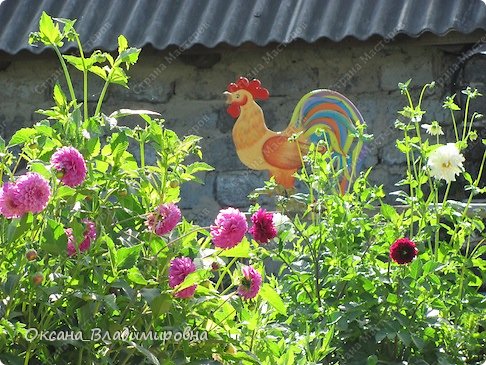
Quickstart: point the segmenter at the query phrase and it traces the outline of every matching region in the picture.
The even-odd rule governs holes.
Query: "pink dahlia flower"
[[[67,228],[65,229],[65,233],[67,236],[68,240],[67,244],[67,248],[68,256],[74,256],[76,253],[76,245],[74,236],[72,228]]]
[[[59,171],[62,175],[60,179],[64,184],[71,187],[75,187],[83,183],[86,177],[87,170],[84,158],[78,150],[72,147],[62,147],[53,154],[50,161],[54,168]]]
[[[0,214],[8,218],[17,218],[23,215],[26,212],[18,199],[18,189],[15,184],[6,182],[0,191]]]
[[[262,282],[262,278],[260,273],[251,266],[243,266],[242,270],[243,276],[241,283],[237,290],[238,294],[247,300],[254,298],[258,293],[261,287]]]
[[[400,238],[395,241],[390,248],[390,258],[398,264],[407,264],[413,261],[413,259],[418,255],[418,250],[415,243],[408,238]]]
[[[146,224],[148,226],[149,230],[160,236],[168,233],[172,231],[179,222],[181,218],[181,212],[179,208],[174,203],[170,203],[160,205],[156,208],[155,212],[149,214]]]
[[[187,257],[183,257],[179,258],[176,258],[171,261],[169,271],[169,286],[174,289],[177,285],[181,284],[190,273],[195,272],[196,268],[195,265],[191,259]],[[193,296],[196,289],[197,285],[193,285],[175,293],[175,296],[179,298],[189,298]]]
[[[30,173],[30,172],[18,178],[15,183],[16,189],[15,195],[17,204],[23,208],[24,212],[38,213],[45,209],[49,200],[51,193],[48,181],[40,175],[36,173]]]
[[[264,209],[260,209],[252,215],[251,220],[253,224],[249,231],[257,242],[263,244],[268,243],[269,240],[277,236],[277,230],[273,221],[273,213],[268,212]]]
[[[87,251],[90,247],[92,243],[97,237],[95,223],[86,219],[81,220],[86,226],[84,233],[83,241],[79,245],[78,250],[81,252]],[[68,254],[70,257],[75,255],[77,251],[76,250],[76,243],[72,228],[66,228],[65,232],[68,238],[67,249]]]
[[[215,224],[211,226],[210,234],[211,234],[214,245],[221,248],[228,249],[233,247],[240,243],[248,229],[248,225],[245,216],[238,209],[232,208],[228,208],[220,211],[215,220]]]

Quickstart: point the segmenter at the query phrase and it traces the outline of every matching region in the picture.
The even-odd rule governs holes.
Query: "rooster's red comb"
[[[234,92],[240,90],[245,90],[251,93],[254,99],[266,100],[269,96],[269,91],[265,88],[261,87],[261,82],[254,78],[251,82],[245,77],[239,77],[236,83],[230,83],[227,88],[227,91]]]

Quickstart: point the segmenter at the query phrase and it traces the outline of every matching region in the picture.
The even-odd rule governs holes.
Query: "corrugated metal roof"
[[[222,43],[237,47],[248,41],[262,47],[272,42],[288,43],[298,38],[311,43],[321,38],[339,41],[346,37],[354,37],[360,40],[365,40],[374,35],[390,38],[397,34],[404,34],[415,38],[428,31],[440,36],[452,31],[468,34],[478,29],[486,30],[486,0],[241,0],[102,0],[6,0],[0,3],[0,50],[13,54],[25,49],[37,53],[43,49],[32,49],[27,42],[29,33],[37,29],[42,10],[55,17],[78,19],[77,28],[84,42],[88,42],[88,50],[99,48],[106,50],[116,49],[116,39],[119,34],[124,34],[132,45],[138,47],[150,44],[159,49],[175,46],[188,48],[197,44],[210,48]]]

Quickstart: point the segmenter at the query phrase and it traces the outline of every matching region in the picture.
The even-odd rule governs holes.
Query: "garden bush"
[[[424,94],[434,83],[424,86],[414,104],[408,81],[399,87],[409,104],[400,112],[396,124],[405,137],[397,142],[397,148],[406,155],[407,171],[395,195],[402,209],[384,203],[384,190],[368,183],[369,170],[362,172],[343,195],[338,189],[342,170],[336,170],[335,157],[326,146],[326,138],[310,149],[297,176],[304,188],[296,192],[282,192],[271,179],[251,196],[252,200],[269,193],[276,199],[277,212],[269,212],[254,203],[247,215],[232,207],[224,207],[207,228],[186,220],[178,207],[181,183],[198,182],[197,173],[213,169],[203,161],[197,136],[178,137],[154,111],[122,109],[107,115],[101,111],[108,86],[128,87],[127,70],[137,62],[140,50],[129,46],[125,37],[119,36],[117,57],[98,50],[86,56],[72,20],[52,18],[43,12],[38,31],[30,36],[31,43],[51,47],[59,58],[66,81],[53,87],[54,107],[38,112],[47,117],[30,128],[19,129],[7,143],[0,138],[0,176],[3,184],[0,193],[0,361],[9,364],[315,364],[483,364],[486,359],[486,297],[479,292],[485,278],[484,223],[470,212],[472,198],[485,190],[480,185],[486,153],[478,172],[464,172],[463,150],[479,141],[473,125],[479,114],[468,112],[469,101],[481,95],[468,87],[466,109],[461,111],[451,95],[443,104],[451,113],[454,141],[446,144],[440,122],[422,123]],[[470,196],[463,205],[448,200],[450,188],[459,174],[465,179]],[[101,77],[105,83],[92,115],[88,103],[88,77]],[[69,75],[75,69],[83,73],[83,101],[78,101]],[[60,49],[66,41],[78,46],[78,55],[63,55]],[[124,117],[139,119],[142,126],[130,129],[121,124]],[[359,124],[356,134],[363,141],[372,139]],[[156,153],[155,163],[147,163],[148,148]],[[277,272],[265,269],[267,262],[278,262]],[[455,121],[462,111],[463,120]]]

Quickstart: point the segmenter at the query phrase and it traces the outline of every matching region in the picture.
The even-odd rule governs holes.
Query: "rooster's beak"
[[[230,92],[226,91],[222,94],[226,97],[226,104],[231,104],[232,102],[232,94]]]

